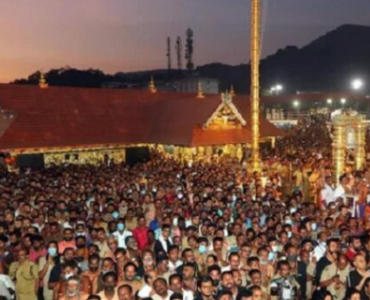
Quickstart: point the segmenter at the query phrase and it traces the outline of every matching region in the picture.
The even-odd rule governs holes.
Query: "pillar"
[[[275,149],[276,143],[276,137],[271,137],[271,148],[274,149]]]
[[[345,165],[345,160],[346,138],[346,127],[343,123],[337,122],[338,123],[334,123],[333,144],[332,143],[333,148],[333,152],[334,168],[336,182],[339,183],[339,177],[343,174]]]
[[[355,154],[354,152],[355,160],[355,166],[356,170],[361,170],[364,166],[366,159],[365,145],[366,135],[366,128],[364,123],[360,121],[355,127]]]

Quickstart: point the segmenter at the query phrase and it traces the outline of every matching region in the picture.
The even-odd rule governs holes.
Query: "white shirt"
[[[319,245],[314,248],[314,254],[313,254],[316,259],[317,262],[325,255],[326,251],[326,243],[325,245],[320,243]]]
[[[326,206],[327,205],[335,201],[336,200],[334,188],[327,184],[325,184],[325,186],[321,191],[321,197],[325,202]]]
[[[10,294],[8,289],[15,291],[15,286],[13,282],[8,275],[0,274],[0,296],[2,296],[9,300],[15,298]]]
[[[335,189],[334,194],[334,200],[335,200],[340,197],[344,199],[345,201],[345,195],[346,193],[343,187],[341,186],[343,185],[340,185]]]
[[[165,298],[163,298],[157,294],[154,294],[152,297],[153,300],[170,300],[171,295],[172,297],[173,292],[169,290],[168,289],[167,297]]]
[[[122,234],[118,231],[115,231],[112,235],[117,239],[118,243],[118,247],[126,249],[126,245],[125,241],[126,237],[131,236],[132,236],[132,232],[127,230],[124,230]]]
[[[149,298],[151,295],[152,287],[151,287],[147,284],[145,283],[141,289],[139,290],[138,295],[141,298]]]
[[[184,263],[180,260],[178,260],[174,263],[171,261],[168,262],[169,272],[169,273],[173,274],[172,273],[176,271],[177,268],[183,264]]]

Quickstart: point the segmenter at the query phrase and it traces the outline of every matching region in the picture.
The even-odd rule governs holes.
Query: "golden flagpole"
[[[259,74],[260,52],[260,0],[252,0],[251,17],[251,116],[252,138],[252,162],[254,171],[260,171],[260,164],[259,143],[260,133],[259,122],[259,118],[260,82]]]

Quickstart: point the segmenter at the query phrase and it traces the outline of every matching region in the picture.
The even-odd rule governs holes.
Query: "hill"
[[[261,73],[262,85],[265,91],[277,82],[284,84],[287,92],[306,91],[341,91],[348,90],[349,80],[354,76],[361,76],[365,81],[370,82],[370,27],[355,25],[344,25],[327,33],[303,47],[288,46],[267,57],[261,61]],[[101,71],[92,69],[83,71],[69,68],[50,70],[46,75],[48,82],[52,85],[61,85],[91,87],[98,87],[107,82],[129,83],[143,86],[147,84],[150,75],[155,75],[158,81],[178,78],[185,75],[172,70],[170,74],[165,70],[157,70],[127,73],[120,72],[113,75],[105,74]],[[215,63],[197,67],[196,75],[219,79],[221,83],[221,89],[228,89],[232,83],[238,93],[249,93],[250,71],[250,65],[231,66],[219,63]],[[36,84],[39,72],[35,72],[26,79],[17,80],[13,83],[24,84]]]

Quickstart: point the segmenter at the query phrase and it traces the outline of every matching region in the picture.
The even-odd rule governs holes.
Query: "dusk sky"
[[[34,71],[41,69],[46,72],[51,68],[59,68],[67,65],[77,68],[97,68],[109,73],[160,68],[166,68],[166,36],[172,36],[174,45],[175,37],[180,35],[184,37],[186,28],[191,27],[195,33],[195,61],[197,65],[213,62],[221,62],[231,64],[247,63],[249,59],[250,0],[16,0],[0,0],[0,83],[27,76]],[[266,16],[263,26],[263,56],[273,53],[279,48],[289,45],[303,46],[315,38],[342,24],[357,24],[370,25],[370,0],[263,0]]]

